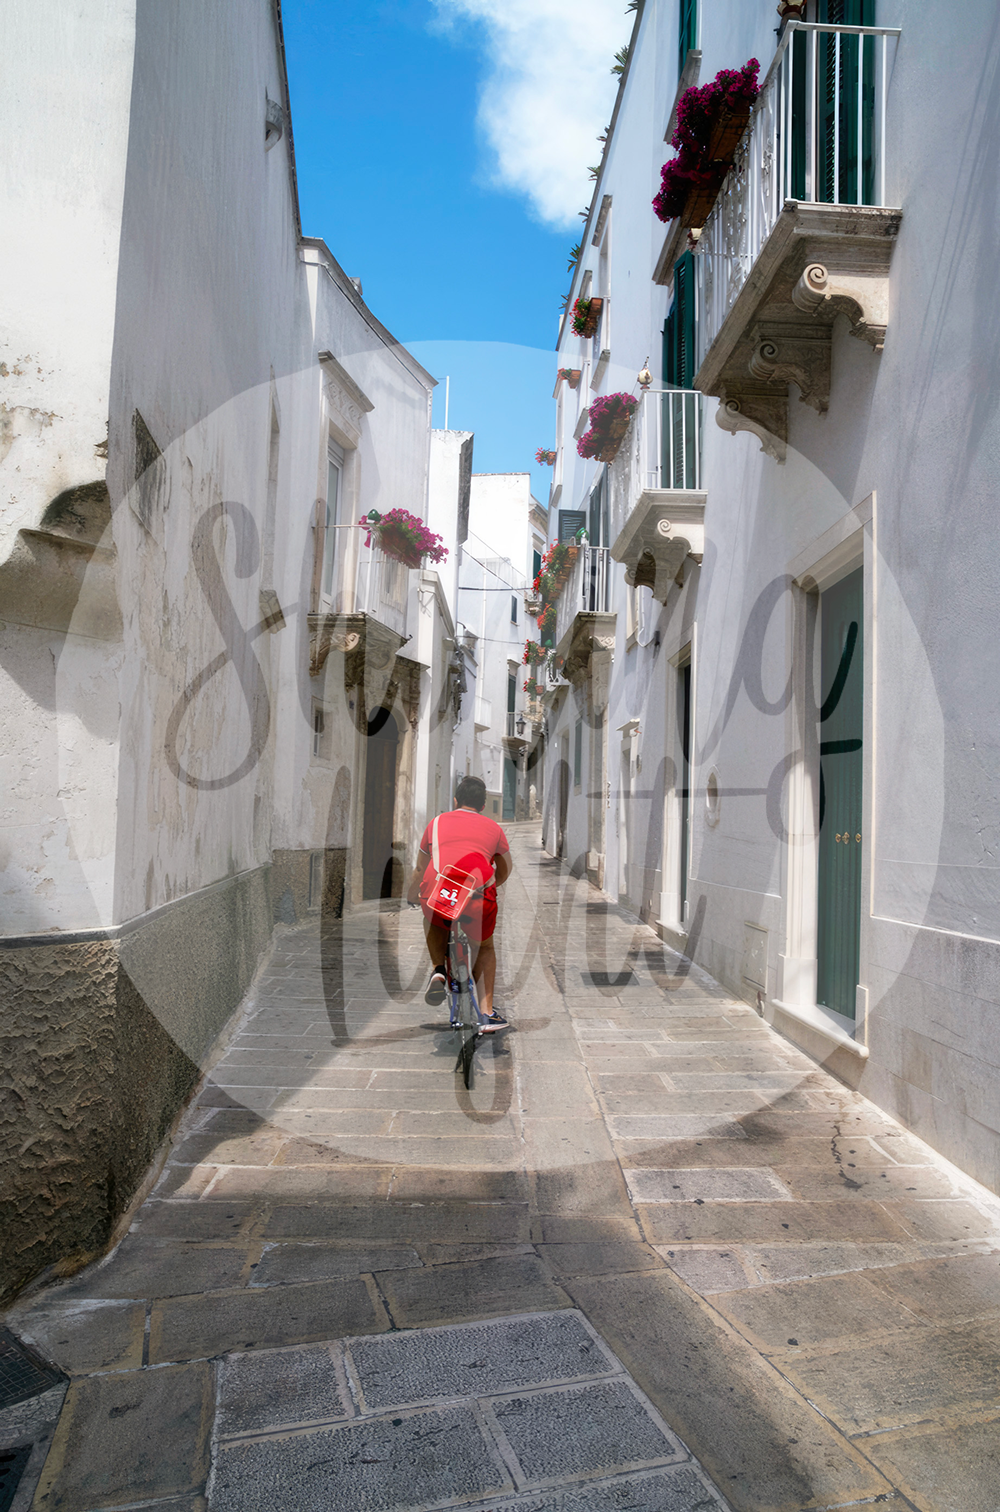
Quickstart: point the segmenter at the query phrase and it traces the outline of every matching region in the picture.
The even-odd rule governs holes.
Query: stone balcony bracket
[[[800,400],[822,414],[829,408],[831,364],[831,342],[829,325],[806,325],[787,322],[757,324],[751,338],[751,355],[747,366],[751,377],[768,384],[794,384],[798,387]]]
[[[816,262],[807,265],[793,288],[791,298],[797,309],[812,315],[820,315],[828,312],[842,313],[851,321],[851,334],[870,343],[875,351],[881,351],[884,345],[888,315],[888,277],[837,275],[822,263]]]
[[[625,580],[631,586],[649,586],[657,600],[665,603],[671,585],[681,579],[688,558],[700,563],[704,552],[704,518],[707,495],[701,491],[646,489],[641,493],[622,530],[610,548],[611,557],[625,565]]]
[[[901,219],[899,209],[787,201],[703,358],[693,386],[721,400],[716,417],[719,426],[732,433],[747,431],[759,437],[761,449],[781,463],[787,453],[789,384],[795,384],[801,400],[821,414],[828,409],[831,383],[832,327],[837,316],[845,315],[852,333],[880,352],[884,343],[888,313],[890,263]]]
[[[400,648],[406,643],[406,637],[386,626],[369,614],[358,612],[339,614],[309,614],[308,619],[310,643],[309,673],[312,678],[321,674],[332,651],[343,656],[343,673],[345,690],[362,689],[362,711],[366,713],[380,706],[400,680],[400,670],[396,665]]]
[[[617,614],[602,612],[579,612],[555,649],[556,665],[561,667],[562,675],[573,687],[577,703],[599,712],[605,708],[608,702],[610,671],[615,642]]]

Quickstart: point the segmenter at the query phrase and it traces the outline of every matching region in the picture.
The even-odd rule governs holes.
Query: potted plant
[[[544,664],[547,657],[547,652],[539,643],[530,639],[526,641],[522,660],[524,664],[530,667],[536,667]]]
[[[572,330],[578,335],[587,339],[594,335],[599,325],[603,299],[598,296],[585,299],[578,298],[574,303],[571,319]]]
[[[676,128],[670,140],[678,155],[663,166],[660,190],[653,202],[655,213],[664,222],[680,218],[685,225],[702,226],[714,204],[750,118],[751,109],[758,94],[759,61],[751,59],[739,70],[721,70],[710,84],[688,88],[678,102]]]
[[[551,466],[555,464],[557,454],[555,450],[551,450],[540,448],[536,452],[535,457],[538,465],[546,465]]]
[[[589,410],[590,428],[577,442],[578,455],[586,459],[595,459],[602,462],[610,462],[616,456],[638,403],[636,396],[626,393],[615,393],[599,397],[592,402]]]
[[[547,647],[551,647],[553,643],[556,629],[556,609],[554,604],[550,604],[546,608],[539,622],[539,631],[542,638],[542,644]]]
[[[577,390],[582,374],[582,370],[566,368],[560,368],[558,371],[558,378],[566,381],[570,389]]]
[[[374,543],[386,556],[398,561],[408,568],[419,567],[425,556],[435,563],[443,562],[448,553],[442,537],[430,531],[422,520],[402,508],[395,508],[382,514],[373,509],[357,523],[366,530],[365,545],[370,546]]]

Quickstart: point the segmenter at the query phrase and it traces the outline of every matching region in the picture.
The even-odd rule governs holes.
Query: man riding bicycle
[[[433,969],[424,1000],[433,1007],[442,1002],[448,990],[446,964],[451,921],[433,911],[430,901],[438,870],[453,866],[480,879],[480,884],[463,911],[460,919],[473,951],[473,977],[479,990],[482,1033],[507,1029],[507,1021],[492,1008],[497,963],[493,939],[497,915],[496,887],[503,884],[511,872],[508,841],[501,827],[481,813],[486,804],[486,786],[481,778],[466,775],[457,785],[455,810],[441,815],[425,829],[406,899],[412,904],[420,903],[424,913],[427,942]],[[432,863],[433,842],[432,829],[437,822],[438,867]]]

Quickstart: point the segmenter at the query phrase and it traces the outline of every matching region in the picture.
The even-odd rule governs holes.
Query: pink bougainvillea
[[[429,530],[422,520],[402,508],[395,508],[382,514],[373,509],[357,523],[366,529],[365,546],[371,546],[374,541],[385,554],[410,566],[418,566],[424,557],[435,563],[441,563],[449,554],[442,537]]]
[[[626,393],[614,393],[596,398],[589,407],[590,428],[577,442],[578,454],[584,459],[596,458],[605,450],[616,432],[621,436],[624,432],[638,403],[636,396]]]
[[[677,150],[677,156],[663,165],[660,190],[652,202],[657,215],[664,223],[683,214],[688,194],[696,188],[708,189],[720,187],[732,160],[731,151],[718,158],[713,151],[712,138],[724,113],[748,112],[758,94],[759,61],[751,58],[740,70],[721,70],[713,81],[703,86],[691,86],[678,101],[676,127],[669,144]]]

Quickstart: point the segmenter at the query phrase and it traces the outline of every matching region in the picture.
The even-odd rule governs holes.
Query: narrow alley
[[[501,911],[499,999],[512,1029],[483,1042],[471,1094],[455,1074],[455,1040],[422,1001],[426,974],[420,915],[390,901],[280,932],[178,1132],[165,1167],[114,1253],[78,1275],[29,1290],[8,1315],[11,1327],[65,1374],[33,1408],[58,1424],[39,1440],[44,1467],[31,1507],[76,1512],[143,1506],[168,1512],[452,1507],[540,1512],[677,1512],[851,1507],[995,1509],[997,1484],[996,1350],[1000,1319],[1000,1204],[871,1104],[832,1078],[684,958],[541,850],[537,825],[512,826],[515,867]]]

